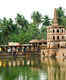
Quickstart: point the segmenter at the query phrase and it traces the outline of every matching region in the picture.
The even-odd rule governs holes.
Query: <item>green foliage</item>
[[[12,20],[12,18],[5,18],[5,17],[2,19],[0,19],[0,44],[7,44],[9,42],[18,42],[22,44],[27,43],[31,40],[34,39],[42,39],[42,38],[46,40],[47,38],[47,29],[46,31],[47,28],[46,27],[50,25],[51,22],[48,16],[47,15],[43,16],[39,13],[41,12],[35,11],[32,13],[31,19],[34,21],[32,22],[29,23],[29,22],[23,15],[18,13],[16,16],[15,20]],[[57,8],[58,19],[59,25],[61,25],[65,27],[66,29],[66,15],[65,17],[64,11],[62,7],[58,7],[60,8]],[[40,30],[39,28],[40,25]]]
[[[58,21],[59,25],[64,26],[66,26],[66,17],[64,13],[64,11],[62,7],[61,7],[57,8]]]
[[[58,17],[64,16],[64,11],[62,7],[58,7],[60,8],[57,8]]]
[[[23,15],[19,14],[17,14],[16,19],[16,23],[20,26],[17,26],[24,30],[26,30],[28,27],[29,22],[28,24],[28,22]]]
[[[40,39],[40,33],[39,35],[40,32],[38,28],[37,29],[36,25],[32,24],[30,24],[28,29],[26,30],[28,31],[24,31],[20,29],[18,35],[16,34],[18,33],[13,33],[9,35],[9,40],[14,42],[18,42],[22,44],[24,43],[28,43],[30,40],[35,39]]]
[[[45,28],[45,29],[42,29],[44,27],[42,27],[43,26],[48,26],[49,24],[49,20],[48,16],[42,17],[42,16],[38,11],[34,11],[31,17],[33,21],[33,23],[29,23],[29,21],[25,19],[25,17],[21,14],[18,13],[15,19],[15,21],[12,20],[12,18],[8,18],[4,17],[3,19],[0,19],[0,44],[8,44],[8,42],[18,42],[22,44],[27,43],[31,40],[34,39],[41,39],[42,37],[42,31],[45,39],[46,39],[46,31],[46,27]],[[41,27],[41,28],[40,30],[39,27],[40,23],[41,24],[43,25]]]
[[[41,19],[42,15],[37,11],[34,11],[31,17],[33,21],[33,23],[39,26],[40,22],[41,24]]]
[[[46,15],[42,18],[42,22],[43,26],[49,26],[50,24],[50,20],[48,16]]]
[[[41,29],[41,34],[42,38],[46,40],[47,38],[47,28],[44,26],[42,26]]]

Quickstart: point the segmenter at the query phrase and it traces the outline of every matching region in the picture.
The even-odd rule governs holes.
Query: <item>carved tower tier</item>
[[[59,26],[58,22],[58,18],[56,10],[56,8],[54,9],[54,13],[53,24],[52,25],[47,27],[47,48],[60,48],[66,46],[66,31],[63,26]]]

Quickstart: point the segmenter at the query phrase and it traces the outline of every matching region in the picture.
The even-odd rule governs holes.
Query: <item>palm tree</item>
[[[24,30],[26,30],[28,28],[28,24],[29,24],[27,20],[26,20],[24,16],[18,13],[16,17],[16,22],[18,26],[19,24],[18,28],[19,27]]]
[[[8,35],[12,33],[11,32],[15,29],[13,29],[13,21],[10,17],[8,20],[4,17],[1,24],[1,27],[0,27],[2,31],[1,36],[3,36],[2,39],[3,39],[2,44],[7,44],[9,39],[8,40]]]
[[[58,21],[59,25],[63,25],[63,23],[65,19],[64,10],[63,11],[62,7],[61,7],[57,8],[57,9]],[[65,23],[66,23],[66,22],[65,21]]]
[[[49,26],[50,24],[50,20],[48,16],[46,14],[42,19],[42,25],[45,26]]]
[[[32,18],[34,24],[35,24],[39,27],[40,22],[41,24],[41,19],[42,15],[37,11],[34,11],[32,14],[31,18]]]

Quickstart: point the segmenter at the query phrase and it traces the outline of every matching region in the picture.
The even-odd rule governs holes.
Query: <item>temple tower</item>
[[[66,46],[66,32],[63,26],[59,26],[58,22],[58,18],[56,10],[56,8],[54,9],[54,13],[53,24],[52,25],[47,27],[47,48],[62,48],[62,47]]]

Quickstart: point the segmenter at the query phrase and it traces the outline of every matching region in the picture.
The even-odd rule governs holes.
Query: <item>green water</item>
[[[55,58],[57,59],[51,58],[39,58],[38,60],[38,57],[35,57],[35,59],[33,58],[34,59],[29,59],[31,61],[29,65],[27,65],[27,61],[28,59],[24,60],[24,65],[14,66],[13,65],[9,67],[8,65],[7,67],[7,65],[3,67],[2,65],[0,68],[0,80],[66,80],[66,60],[63,58]],[[6,62],[5,59],[4,61]],[[16,61],[15,59],[14,61]]]

